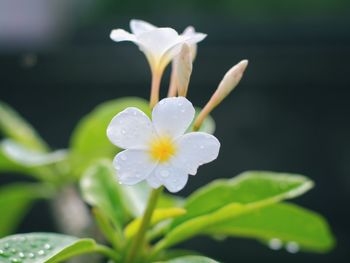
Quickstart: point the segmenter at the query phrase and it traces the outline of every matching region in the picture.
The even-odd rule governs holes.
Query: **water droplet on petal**
[[[286,250],[290,253],[294,254],[298,252],[300,248],[299,249],[299,244],[293,241],[289,242],[286,245]]]
[[[16,258],[12,258],[11,261],[11,262],[16,263],[20,263],[21,261],[21,260]]]
[[[165,104],[165,100],[161,100],[159,103],[160,105],[164,105]]]
[[[53,247],[49,244],[45,244],[44,247],[46,250],[49,250]]]
[[[28,253],[28,257],[31,258],[35,258],[35,255],[32,253]]]
[[[163,169],[162,171],[161,169],[159,173],[161,177],[166,178],[170,175],[170,172],[167,170]]]
[[[44,250],[40,250],[36,253],[40,256],[41,256],[45,254],[45,251]]]
[[[25,256],[23,252],[19,252],[18,255],[20,258],[25,258]]]
[[[283,245],[281,240],[276,238],[272,238],[269,242],[268,244],[269,248],[273,250],[277,250],[281,249],[282,245]]]

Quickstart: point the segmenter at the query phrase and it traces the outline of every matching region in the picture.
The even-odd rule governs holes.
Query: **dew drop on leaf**
[[[274,250],[278,250],[282,248],[282,244],[283,245],[281,240],[276,238],[272,238],[269,242],[268,245],[270,249]]]
[[[293,241],[289,242],[286,245],[286,250],[290,253],[294,254],[298,252],[299,252],[299,244]]]

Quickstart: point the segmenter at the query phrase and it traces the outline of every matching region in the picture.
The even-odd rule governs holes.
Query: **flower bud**
[[[176,76],[175,83],[179,97],[180,96],[186,97],[189,83],[191,74],[192,72],[192,59],[190,47],[186,44],[183,44],[182,48],[180,53],[176,59],[175,66]]]
[[[198,116],[195,122],[194,126],[194,130],[198,130],[204,120],[215,107],[223,101],[239,83],[248,64],[248,60],[243,60],[237,64],[230,69],[225,75],[219,84],[217,89],[212,96],[206,105],[202,110]]]

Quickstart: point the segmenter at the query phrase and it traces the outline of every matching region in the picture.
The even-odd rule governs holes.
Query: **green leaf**
[[[0,148],[0,172],[15,172],[26,173],[28,169],[18,164],[9,158],[8,157],[3,148],[1,146]]]
[[[285,174],[269,172],[261,172],[254,171],[250,172],[246,172],[232,179],[217,180],[202,188],[190,196],[185,205],[187,212],[184,216],[175,219],[171,227],[171,231],[167,233],[166,237],[157,244],[157,251],[178,243],[195,235],[202,233],[206,228],[252,211],[256,209],[276,203],[285,199],[290,199],[302,194],[311,188],[314,184],[308,178],[298,175]]]
[[[0,188],[0,209],[2,210],[0,218],[0,237],[2,237],[12,233],[16,228],[29,209],[32,204],[34,200],[41,198],[47,198],[50,194],[50,190],[45,184],[41,184],[17,183],[15,184],[8,185]]]
[[[7,140],[3,140],[0,144],[1,151],[7,158],[16,163],[28,167],[41,166],[56,163],[65,160],[67,154],[67,150],[59,150],[52,152],[46,153],[40,152],[36,150],[30,149],[12,140],[8,139]]]
[[[199,256],[184,256],[186,257],[181,257],[173,259],[167,261],[163,261],[163,262],[170,263],[205,263],[219,263],[219,262],[214,260],[207,257]]]
[[[93,206],[100,208],[107,216],[111,220],[118,226],[120,226],[130,218],[130,216],[134,218],[139,217],[143,214],[151,189],[146,182],[131,186],[120,185],[117,180],[117,176],[111,162],[107,160],[100,160],[90,167],[81,179],[80,185],[83,197],[86,202]],[[165,208],[182,205],[182,199],[164,194],[162,194],[157,205],[157,208]]]
[[[216,127],[215,121],[214,120],[211,115],[208,115],[204,120],[199,130],[199,131],[204,132],[211,134],[214,134]],[[195,107],[195,116],[192,123],[191,124],[187,131],[188,132],[192,132],[193,130],[193,128],[194,122],[196,118],[199,114],[202,109],[198,107]]]
[[[182,208],[178,208],[174,207],[175,208],[170,208],[156,209],[154,210],[150,224],[150,226],[156,225],[158,223],[164,220],[172,218],[178,217],[185,214],[186,212],[187,211]],[[127,225],[124,231],[125,237],[129,239],[133,237],[137,232],[138,231],[141,224],[142,218],[140,217],[131,222]]]
[[[34,149],[40,151],[47,151],[48,147],[44,141],[40,137],[31,125],[27,122],[13,109],[5,103],[0,101],[0,131],[7,137],[12,139],[17,142],[26,146],[31,149]]]
[[[97,159],[106,158],[111,158],[120,150],[109,141],[106,135],[106,129],[112,119],[115,115],[128,107],[136,107],[143,111],[148,115],[150,115],[150,109],[147,101],[140,98],[122,98],[106,102],[98,106],[81,120],[73,132],[70,143],[70,147],[72,150],[72,160],[75,172],[78,176]]]
[[[115,173],[109,161],[104,160],[97,163],[88,169],[83,176],[80,182],[80,186],[83,197],[86,202],[92,206],[99,208],[101,212],[103,212],[115,225],[121,229],[123,224],[128,218],[128,212],[120,187],[117,182]]]
[[[98,250],[95,241],[91,239],[80,239],[73,237],[64,235],[49,233],[31,233],[29,234],[19,234],[0,239],[0,261],[3,263],[13,263],[17,262],[26,263],[53,263],[60,262],[77,255],[94,252]]]
[[[281,203],[265,207],[252,212],[212,226],[205,230],[205,233],[212,235],[246,237],[267,241],[271,248],[276,249],[280,248],[284,244],[295,244],[296,248],[316,252],[327,252],[333,247],[335,242],[326,220],[320,215],[312,211],[300,207],[296,205],[285,203]]]

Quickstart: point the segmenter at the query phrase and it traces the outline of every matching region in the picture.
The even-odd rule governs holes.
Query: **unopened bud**
[[[202,124],[204,120],[215,107],[222,102],[224,98],[226,98],[239,83],[248,64],[248,60],[243,60],[237,64],[230,69],[225,75],[219,84],[217,89],[212,96],[206,105],[202,110],[195,121],[194,130],[198,130]]]
[[[178,95],[181,96],[186,97],[191,74],[192,72],[192,61],[191,52],[189,46],[185,43],[182,47],[181,51],[176,61],[176,70],[175,68],[176,73],[176,77],[175,81],[177,89]]]
[[[187,94],[188,87],[192,70],[192,57],[190,47],[188,44],[183,44],[180,52],[174,59],[172,64],[172,68],[170,84],[168,95],[168,97],[172,97],[177,95],[185,97]]]

